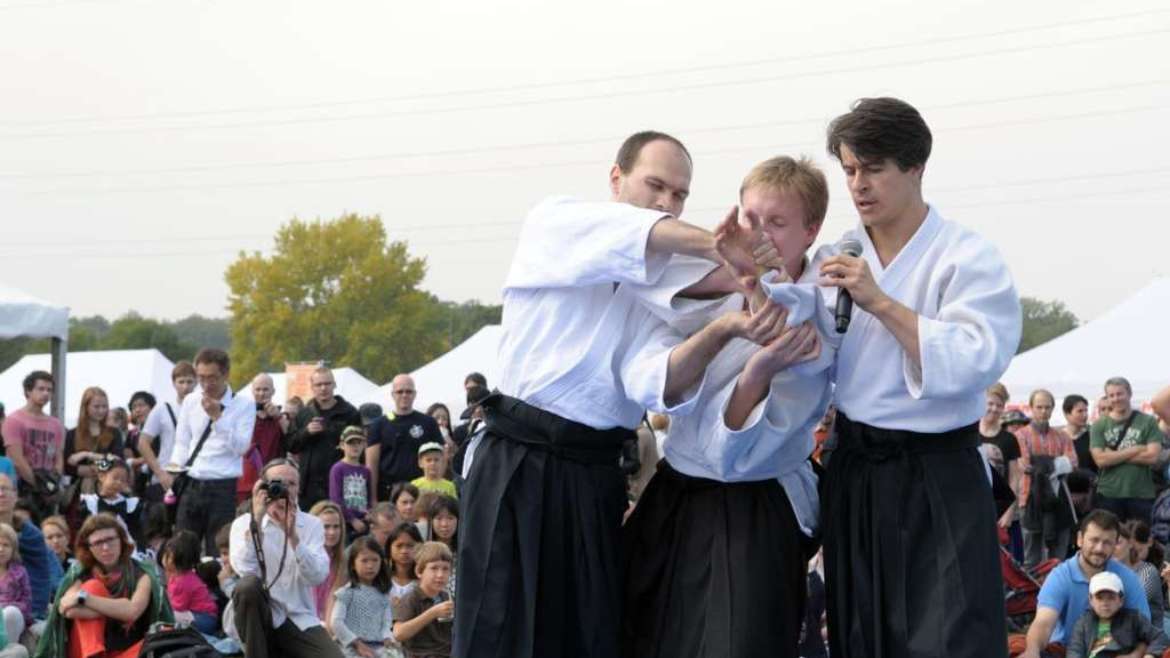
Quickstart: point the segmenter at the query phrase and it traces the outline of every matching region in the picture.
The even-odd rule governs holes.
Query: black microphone
[[[839,335],[845,333],[850,323],[853,306],[853,301],[848,290],[844,288],[839,288],[835,308],[836,331]],[[863,246],[858,240],[846,239],[839,243],[840,254],[857,257],[863,253]]]

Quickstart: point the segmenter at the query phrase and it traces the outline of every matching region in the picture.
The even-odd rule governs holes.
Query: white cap
[[[1124,587],[1121,580],[1117,574],[1109,571],[1103,571],[1093,576],[1090,581],[1089,586],[1090,595],[1094,595],[1101,591],[1111,591],[1124,596]]]

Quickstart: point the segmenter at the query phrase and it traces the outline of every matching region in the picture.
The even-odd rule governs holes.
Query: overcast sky
[[[1023,294],[1065,301],[1082,319],[1091,319],[1156,275],[1165,274],[1170,212],[1170,6],[1156,0],[1129,3],[983,0],[796,3],[726,0],[719,3],[501,0],[489,2],[90,0],[0,0],[0,281],[86,314],[120,315],[130,309],[162,318],[226,314],[225,268],[240,250],[266,250],[282,222],[355,212],[381,215],[389,234],[429,261],[426,288],[445,299],[496,301],[527,208],[549,193],[604,198],[607,169],[623,136],[645,127],[673,132],[695,156],[693,191],[684,219],[710,227],[734,201],[739,180],[754,163],[776,154],[808,154],[828,169],[832,200],[821,240],[832,241],[856,221],[840,172],[824,153],[824,126],[862,95],[897,95],[920,108],[936,136],[924,190],[944,216],[975,228],[1000,246]]]

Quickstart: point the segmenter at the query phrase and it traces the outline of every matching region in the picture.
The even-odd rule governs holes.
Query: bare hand
[[[818,280],[819,285],[836,287],[848,290],[855,304],[868,311],[878,301],[883,298],[884,294],[876,283],[868,264],[864,258],[845,255],[837,255],[827,259],[822,263]]]
[[[206,395],[204,395],[201,401],[202,408],[209,417],[214,421],[219,419],[223,413],[223,409],[219,400],[217,400]]]
[[[780,282],[790,282],[791,279],[784,268],[784,259],[781,257],[774,244],[765,234],[761,232],[760,237],[753,251],[753,256],[757,267],[777,272],[780,276]]]
[[[252,504],[252,514],[257,523],[262,519],[266,512],[268,498],[267,491],[260,488],[264,485],[264,480],[258,479],[253,485],[251,498]]]
[[[164,491],[170,490],[173,485],[174,477],[169,473],[163,470],[158,476],[159,482]]]
[[[754,312],[737,311],[726,314],[723,318],[727,322],[732,335],[763,345],[777,338],[784,330],[788,314],[787,309],[768,298],[761,307]]]
[[[745,216],[749,225],[745,226],[739,222],[740,213],[737,206],[733,206],[728,214],[715,230],[716,250],[742,290],[746,293],[750,293],[758,283],[759,270],[753,256],[753,249],[758,240],[760,229],[758,221]]]
[[[367,527],[363,521],[359,519],[354,519],[352,522],[352,526],[357,534],[361,534],[365,532]]]
[[[323,432],[325,429],[325,425],[319,419],[315,418],[307,425],[307,429],[310,434],[317,434]]]
[[[435,619],[444,618],[451,618],[454,614],[455,603],[451,600],[448,600],[429,608],[435,611]]]
[[[769,379],[777,373],[797,363],[814,359],[819,355],[820,347],[819,337],[814,325],[809,320],[798,327],[787,330],[783,335],[768,344],[753,355],[745,366],[744,370]]]
[[[371,648],[367,646],[365,642],[361,640],[355,640],[352,645],[356,652],[363,658],[375,658],[375,653]]]

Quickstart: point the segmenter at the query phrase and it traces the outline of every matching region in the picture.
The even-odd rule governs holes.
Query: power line
[[[62,194],[100,195],[134,192],[158,192],[209,189],[232,189],[340,183],[354,183],[437,176],[478,175],[581,166],[598,167],[598,160],[557,161],[460,169],[432,170],[309,178],[179,184],[152,186],[126,186],[111,188],[55,188],[30,194],[30,196],[56,196]],[[1165,103],[1055,116],[1044,116],[1022,119],[968,124],[934,130],[961,131],[1040,123],[1050,123],[1091,118],[1119,116],[1165,109]],[[819,143],[800,142],[764,146],[758,145],[713,149],[697,153],[696,157],[722,156],[739,153],[811,148],[821,148]]]
[[[194,173],[249,168],[272,167],[276,168],[319,165],[352,164],[375,161],[471,155],[533,149],[616,143],[626,136],[612,135],[606,137],[472,147],[318,159],[196,164],[165,168],[113,171],[45,172],[0,173],[0,181],[48,178],[74,178],[146,175],[177,173]],[[1107,92],[1166,85],[1170,79],[1155,79],[1142,81],[1066,90],[1056,90],[988,99],[970,99],[920,107],[921,111],[931,111],[982,106]],[[706,134],[822,122],[822,118],[786,119],[681,130],[680,134]]]
[[[644,79],[656,79],[664,76],[690,74],[779,64],[783,64],[925,46],[931,46],[1031,33],[1040,31],[1169,14],[1170,10],[1165,8],[1055,22],[987,32],[974,33],[891,44],[882,44],[846,49],[698,66],[661,69],[648,72],[617,74],[552,81],[453,90],[279,106],[231,108],[191,111],[146,113],[133,115],[107,116],[97,115],[48,119],[3,120],[0,125],[58,125],[70,123],[87,123],[199,117],[225,114],[264,113],[321,109],[354,105],[400,102],[523,91]],[[101,0],[76,0],[80,2],[93,2]]]
[[[122,129],[61,132],[44,132],[0,134],[0,141],[89,136],[136,134],[156,132],[188,131],[230,128],[267,127],[368,120],[417,115],[432,115],[536,106],[584,101],[606,100],[623,97],[674,94],[691,91],[738,86],[763,84],[789,80],[849,73],[867,72],[889,68],[923,66],[1007,54],[1016,54],[1061,47],[1159,35],[1170,33],[1170,28],[1157,29],[1070,40],[1046,44],[1036,44],[946,56],[920,57],[897,62],[814,71],[807,71],[738,80],[706,81],[657,88],[549,98],[518,100],[443,108],[423,108],[372,113],[360,115],[311,117],[277,120],[255,120],[230,123],[153,126]]]

